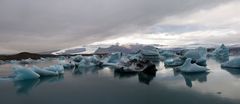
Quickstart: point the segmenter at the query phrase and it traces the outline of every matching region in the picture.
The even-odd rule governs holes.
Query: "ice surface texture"
[[[41,76],[29,68],[21,66],[15,65],[17,66],[15,66],[12,68],[14,72],[14,80],[23,80],[32,79],[36,79],[40,77]]]
[[[191,63],[192,59],[190,58],[186,59],[186,60],[183,65],[177,68],[178,69],[182,72],[188,73],[199,72],[206,72],[208,69],[206,67],[200,66],[195,63]]]
[[[199,47],[199,48],[187,51],[184,55],[183,57],[186,58],[191,58],[193,62],[194,62],[199,65],[205,66],[206,64],[206,62],[207,58],[206,60],[207,56],[207,49],[202,47]]]
[[[228,68],[235,68],[240,69],[240,57],[236,57],[238,58],[235,58],[222,64],[221,63],[221,67]]]
[[[12,79],[17,80],[23,80],[32,79],[36,79],[40,77],[47,76],[54,76],[64,74],[64,69],[62,65],[53,65],[48,67],[40,68],[36,66],[29,67],[19,66],[20,65],[16,65],[12,67],[14,74],[13,76],[15,77]]]

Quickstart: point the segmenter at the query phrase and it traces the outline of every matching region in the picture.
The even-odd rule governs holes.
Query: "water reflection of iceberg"
[[[138,74],[138,78],[140,83],[143,83],[149,85],[152,80],[156,77],[156,73],[152,74],[147,74],[142,72]]]
[[[197,81],[201,83],[206,82],[207,82],[207,75],[210,73],[206,72],[204,73],[196,73],[190,74],[186,73],[182,73],[180,74],[184,77],[186,84],[188,87],[192,87],[193,85],[192,86],[192,81]]]
[[[45,82],[51,83],[63,80],[65,78],[62,76],[54,76],[52,77],[42,77],[39,79],[24,80],[20,81],[14,81],[14,85],[16,89],[16,93],[19,94],[27,94],[34,88],[44,83],[47,83]]]
[[[151,81],[155,78],[156,74],[156,72],[151,74],[143,73],[145,72],[135,73],[123,73],[115,71],[114,72],[114,77],[117,78],[122,79],[127,78],[131,78],[137,76],[138,76],[138,78],[139,82],[145,84],[149,85]]]
[[[82,67],[78,68],[74,68],[72,71],[73,74],[76,75],[82,75],[88,73],[94,74],[98,74],[99,70],[102,70],[104,68],[100,67],[95,67],[94,65],[94,67],[80,68]]]

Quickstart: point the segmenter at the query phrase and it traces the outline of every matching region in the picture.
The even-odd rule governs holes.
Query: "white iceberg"
[[[183,65],[178,67],[177,69],[178,69],[182,72],[188,73],[201,72],[206,72],[208,69],[206,67],[200,66],[195,63],[191,63],[192,60],[193,59],[190,58],[186,59],[186,60]]]
[[[187,58],[191,58],[193,62],[194,62],[199,65],[205,66],[206,65],[207,55],[207,49],[202,47],[199,47],[199,48],[187,51],[183,56],[183,57]]]
[[[235,58],[222,64],[221,63],[221,67],[228,68],[235,68],[240,69],[240,57],[236,57],[238,58]]]
[[[14,66],[12,67],[14,68],[12,68],[14,72],[14,78],[12,79],[17,80],[25,80],[32,79],[36,79],[40,77],[40,75],[33,71],[29,68],[21,66],[16,66],[18,65]]]

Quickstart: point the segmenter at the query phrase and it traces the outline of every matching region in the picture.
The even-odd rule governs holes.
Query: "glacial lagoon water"
[[[234,69],[222,69],[219,62],[212,59],[208,59],[207,64],[209,69],[209,73],[195,74],[185,74],[174,72],[172,68],[165,68],[162,62],[158,65],[158,70],[156,75],[147,75],[142,73],[138,74],[121,74],[115,73],[112,69],[107,67],[103,68],[78,69],[72,70],[65,70],[65,74],[63,76],[51,77],[46,77],[36,80],[18,81],[14,81],[3,78],[0,81],[0,103],[3,104],[240,104],[240,70]],[[10,64],[0,65],[0,76],[4,77],[10,73],[9,71],[11,66]],[[42,63],[37,63],[38,66],[47,66],[56,63],[56,61],[52,60],[51,61]]]

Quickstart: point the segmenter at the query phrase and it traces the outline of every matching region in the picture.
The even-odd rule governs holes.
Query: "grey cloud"
[[[232,1],[230,0],[0,0],[0,49],[6,48],[10,50],[21,51],[30,51],[34,52],[55,49],[64,48],[77,45],[85,44],[109,38],[127,34],[134,32],[144,31],[144,29],[156,23],[166,16],[175,15],[185,13],[190,13],[203,8],[210,8],[222,3]]]

